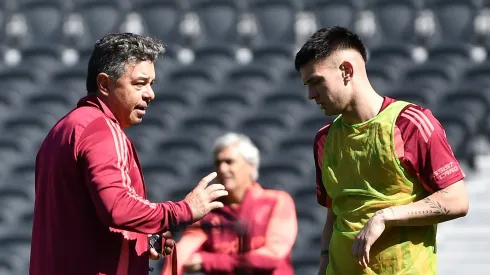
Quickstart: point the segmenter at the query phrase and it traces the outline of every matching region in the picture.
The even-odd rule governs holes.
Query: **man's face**
[[[155,95],[151,86],[154,82],[155,74],[154,64],[150,61],[143,61],[138,63],[126,65],[126,70],[117,81],[109,81],[108,86],[107,104],[120,124],[122,128],[125,128],[140,123],[145,113],[150,101],[154,99]]]
[[[349,100],[350,94],[346,86],[343,75],[342,64],[341,62],[336,62],[334,57],[329,57],[322,60],[315,60],[305,65],[300,69],[302,80],[308,88],[308,99],[313,100],[324,110],[325,114],[329,116],[341,114],[345,108]]]
[[[254,166],[250,164],[243,158],[238,149],[237,145],[232,145],[224,148],[216,154],[215,159],[215,166],[217,173],[217,178],[220,183],[224,185],[226,190],[232,192],[238,190],[242,187],[246,186],[246,183],[252,181],[252,175],[254,171]]]

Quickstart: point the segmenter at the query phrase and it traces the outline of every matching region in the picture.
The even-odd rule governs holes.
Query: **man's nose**
[[[309,87],[308,88],[308,99],[311,100],[315,99],[317,97],[317,93],[316,90]]]

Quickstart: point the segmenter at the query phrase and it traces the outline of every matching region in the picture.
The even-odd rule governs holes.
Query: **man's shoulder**
[[[396,125],[401,131],[416,130],[422,131],[430,136],[430,133],[437,129],[440,129],[442,126],[434,115],[430,108],[424,107],[413,103],[409,103],[408,105],[404,107],[398,115],[396,122]]]
[[[101,111],[96,108],[91,107],[87,106],[82,106],[72,110],[62,118],[58,122],[54,127],[55,132],[57,130],[75,128],[85,128],[92,123],[97,120],[104,117],[104,115]]]
[[[331,127],[332,123],[333,122],[329,122],[318,130],[316,134],[314,139],[314,143],[316,144],[326,137]]]

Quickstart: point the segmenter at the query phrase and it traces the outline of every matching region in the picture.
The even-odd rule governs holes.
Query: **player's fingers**
[[[172,254],[173,250],[172,248],[165,246],[163,250],[164,255],[168,255]]]
[[[156,250],[152,248],[150,250],[150,259],[153,260],[158,260],[160,257]]]
[[[370,255],[370,246],[367,246],[366,248],[366,252],[365,256],[366,268],[369,263],[370,261],[369,253]]]
[[[206,188],[206,187],[210,181],[211,182],[215,177],[216,179],[217,174],[216,172],[212,172],[205,177],[199,182],[198,187],[202,188],[202,189]]]
[[[207,187],[206,188],[205,190],[209,193],[211,193],[217,190],[225,190],[225,186],[222,184],[218,184],[219,183],[215,184],[212,184]]]
[[[169,247],[173,249],[175,245],[175,243],[172,239],[169,239],[165,240],[164,246]]]
[[[365,252],[362,256],[361,261],[363,270],[364,269],[367,267],[366,255]]]
[[[167,231],[161,234],[162,238],[167,239],[172,237],[172,235],[170,231]]]
[[[365,247],[365,241],[362,239],[359,240],[358,251],[357,250],[356,255],[357,259],[361,266],[363,266],[363,261],[362,263],[363,255],[365,254],[363,254]]]
[[[210,208],[210,210],[212,210],[224,207],[224,204],[222,202],[216,201],[214,201],[209,204]]]
[[[210,201],[213,201],[221,197],[226,196],[228,195],[228,191],[224,190],[217,190],[215,191],[210,194],[209,195]]]
[[[352,253],[353,257],[357,258],[357,257],[359,242],[360,241],[358,237],[357,236],[354,240],[351,253]]]

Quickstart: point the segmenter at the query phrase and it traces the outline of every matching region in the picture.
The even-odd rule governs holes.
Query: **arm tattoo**
[[[432,213],[440,215],[448,215],[450,212],[450,210],[443,206],[438,202],[437,201],[433,201],[429,198],[425,198],[424,201],[425,202],[429,204],[431,209],[429,213]],[[423,213],[428,213],[425,211],[418,211]]]
[[[440,193],[447,194],[450,192],[446,191],[448,190],[442,189],[434,193]]]

